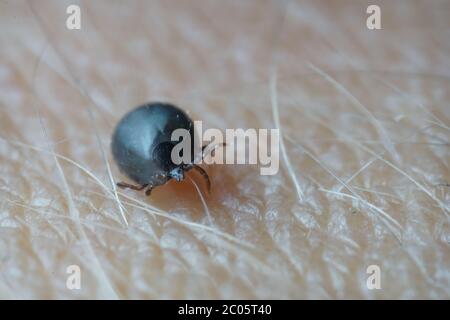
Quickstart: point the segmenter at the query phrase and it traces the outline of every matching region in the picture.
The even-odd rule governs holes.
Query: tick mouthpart
[[[169,176],[173,178],[177,181],[179,182],[183,180],[184,178],[184,170],[180,167],[178,167],[170,171]]]

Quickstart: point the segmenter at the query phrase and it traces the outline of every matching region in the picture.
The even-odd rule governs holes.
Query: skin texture
[[[82,1],[82,30],[66,30],[66,7],[76,1],[0,1],[0,298],[139,298],[286,298],[363,299],[450,298],[450,195],[449,191],[450,69],[450,3],[446,1],[377,1],[381,8],[382,30],[368,30],[366,9],[370,2],[352,0],[324,1],[118,1]],[[183,182],[172,181],[154,190],[150,198],[134,190],[114,190],[114,183],[125,179],[113,162],[109,149],[113,128],[125,112],[147,101],[169,101],[184,108],[193,120],[202,120],[208,128],[281,128],[282,138],[280,172],[273,176],[260,176],[258,165],[204,165],[211,179],[211,196],[207,196],[201,180],[191,172]],[[82,274],[80,291],[66,289],[67,266],[78,265]],[[366,269],[373,264],[381,269],[381,290],[368,290]]]

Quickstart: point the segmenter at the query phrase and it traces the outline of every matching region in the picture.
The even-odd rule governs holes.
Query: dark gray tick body
[[[179,181],[184,180],[184,172],[193,168],[197,170],[206,180],[209,192],[210,184],[207,173],[200,167],[193,163],[194,157],[194,125],[191,119],[180,109],[170,104],[164,103],[149,103],[136,108],[125,115],[118,123],[113,134],[111,146],[114,159],[121,172],[139,185],[134,185],[122,182],[118,183],[119,187],[141,190],[146,189],[146,195],[150,194],[152,188],[164,184],[169,180],[173,178]],[[171,141],[172,132],[177,129],[185,129],[189,131],[191,138],[191,163],[173,164],[171,156],[172,149],[179,141]]]

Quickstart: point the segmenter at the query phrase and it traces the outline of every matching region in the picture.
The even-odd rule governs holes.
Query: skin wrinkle
[[[319,159],[318,159],[301,145],[297,144],[297,148],[301,148],[302,152],[310,157],[329,174],[335,178],[339,182],[342,187],[344,187],[354,195],[354,197],[351,197],[367,205],[374,210],[379,213],[385,218],[392,223],[399,229],[402,231],[402,228],[400,224],[387,213],[372,204],[363,198],[350,187],[347,182],[345,182],[335,175],[330,169],[325,167]],[[344,194],[337,191],[333,194],[339,194],[344,195]],[[390,229],[392,228],[388,223],[387,227]],[[397,233],[393,230],[394,235]],[[345,195],[348,196],[350,195]]]
[[[356,142],[360,148],[372,154],[373,156],[387,164],[405,176],[415,184],[424,192],[429,196],[435,200],[442,208],[444,210],[444,214],[449,209],[438,199],[433,196],[432,193],[414,179],[404,171],[399,168],[394,164],[379,155],[374,153],[374,151],[369,148],[365,146],[361,143],[357,141],[350,137],[349,136],[349,140]],[[310,114],[309,114],[313,119],[328,129],[329,129],[336,133],[337,136],[341,135],[341,133],[337,131],[338,130],[332,128],[328,125],[314,116]],[[343,137],[347,137],[346,133]]]
[[[338,90],[348,97],[349,100],[352,101],[354,105],[361,109],[373,123],[376,128],[379,132],[380,137],[387,150],[392,154],[397,163],[400,161],[399,157],[393,145],[391,140],[387,134],[386,131],[380,123],[366,107],[353,95],[349,92],[347,88],[344,87],[340,84],[328,74],[327,74],[322,70],[318,68],[313,64],[309,64],[310,68],[315,71],[322,76],[329,82],[333,84],[336,88]]]
[[[90,105],[88,105],[88,112],[90,121],[94,130],[95,136],[98,144],[101,151],[102,157],[108,174],[109,180],[115,196],[118,205],[119,211],[124,223],[128,228],[128,222],[125,215],[124,209],[118,197],[116,186],[114,179],[113,179],[109,163],[103,145],[99,136],[97,127],[95,121],[95,117],[91,109]],[[79,84],[78,80],[73,74],[72,70],[70,69],[66,59],[59,53],[57,48],[53,47],[56,52],[58,52],[58,57],[63,60],[66,67],[71,77],[74,82]],[[48,34],[48,30],[46,30],[40,18],[36,13],[34,8],[29,1],[28,3],[40,26],[44,31],[45,30],[44,34]],[[32,82],[33,90],[34,93],[34,82],[37,72],[42,56],[40,56],[33,72]],[[94,102],[90,96],[83,87],[79,86],[80,90],[80,93],[96,106],[95,102]],[[45,48],[43,49],[42,55],[44,54]],[[56,162],[58,160],[55,158]]]
[[[445,0],[381,1],[382,30],[366,30],[366,3],[355,0],[323,1],[201,1],[129,1],[126,5],[100,0],[79,2],[82,9],[82,30],[70,31],[65,28],[67,1],[42,0],[34,5],[36,16],[29,9],[27,0],[0,3],[0,48],[0,164],[0,298],[101,298],[111,294],[121,298],[450,298],[449,144],[450,55],[448,38],[449,20],[444,17],[450,6]],[[211,195],[205,194],[203,182],[195,173],[180,183],[172,182],[154,190],[150,198],[130,190],[113,190],[111,182],[125,179],[111,161],[109,147],[113,127],[126,112],[145,102],[157,100],[169,101],[186,110],[193,120],[204,120],[204,128],[280,128],[291,172],[284,174],[285,162],[280,158],[280,172],[274,176],[260,176],[258,166],[204,165],[211,179]],[[366,268],[373,263],[381,266],[382,289],[370,291],[366,287]],[[66,289],[66,267],[77,263],[82,271],[82,290]],[[101,291],[98,273],[113,291]],[[302,194],[302,203],[291,179],[294,175]],[[122,205],[129,225],[125,229],[120,211]],[[45,19],[41,30],[36,15]],[[33,106],[39,109],[41,124]],[[44,126],[48,136],[41,139]],[[93,259],[99,263],[91,269]]]

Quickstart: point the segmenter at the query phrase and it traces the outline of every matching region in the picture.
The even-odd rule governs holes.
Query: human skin
[[[450,298],[450,195],[449,191],[450,69],[450,1],[376,1],[381,8],[382,30],[369,30],[366,25],[368,1],[126,1],[42,1],[0,1],[0,298],[79,299],[169,299],[176,298],[365,299]],[[205,128],[281,128],[282,138],[279,174],[262,177],[257,165],[202,165],[211,178],[212,192],[207,195],[202,178],[190,171],[184,182],[172,181],[153,190],[150,198],[137,191],[115,189],[112,182],[129,181],[118,171],[110,152],[110,139],[115,124],[130,109],[148,101],[168,101],[184,109],[195,120],[202,120]],[[66,29],[66,7],[76,2],[81,8],[82,30]],[[68,266],[79,265],[81,272],[81,289],[71,291],[66,285]],[[378,265],[381,273],[381,289],[369,290],[366,285],[368,266]]]

